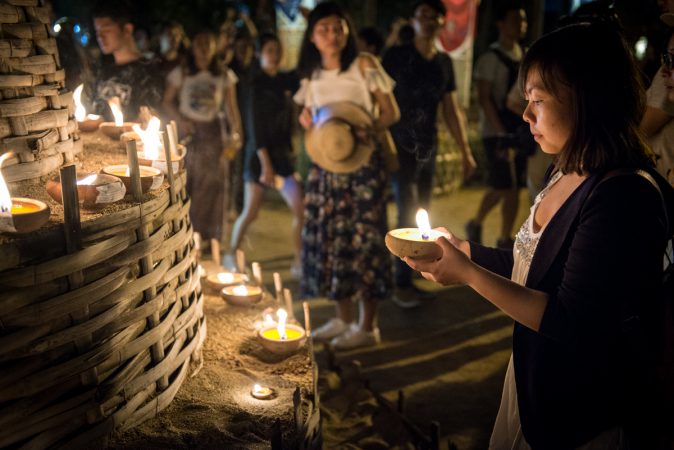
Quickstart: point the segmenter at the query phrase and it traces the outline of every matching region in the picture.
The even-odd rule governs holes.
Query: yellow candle
[[[273,340],[281,340],[278,330],[279,329],[273,328],[262,331],[262,336],[268,339]],[[302,337],[302,332],[294,328],[286,328],[286,335],[288,340],[298,339]]]
[[[33,213],[39,211],[41,208],[37,205],[31,203],[23,202],[13,202],[11,209],[11,214],[16,215]]]

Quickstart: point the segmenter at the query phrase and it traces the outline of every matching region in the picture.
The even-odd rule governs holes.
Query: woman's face
[[[561,86],[558,93],[558,97],[547,91],[538,71],[535,67],[528,72],[525,88],[525,94],[528,104],[523,114],[523,119],[529,124],[531,133],[544,152],[550,154],[559,154],[562,150],[571,135],[572,128],[571,105],[566,99],[570,99],[571,95],[567,87]],[[566,100],[561,102],[559,98]]]
[[[312,30],[311,41],[323,56],[339,53],[345,48],[349,32],[348,26],[345,20],[335,15],[319,19]]]
[[[260,58],[260,64],[263,69],[272,70],[277,69],[280,63],[282,54],[280,43],[274,40],[271,40],[266,42],[260,51],[259,60]]]
[[[199,70],[207,70],[215,54],[215,39],[210,34],[198,34],[194,39],[192,47],[195,64]]]

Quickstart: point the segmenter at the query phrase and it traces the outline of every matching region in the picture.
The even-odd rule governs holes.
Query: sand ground
[[[450,440],[461,450],[487,448],[491,428],[499,405],[502,383],[511,349],[512,321],[467,287],[441,287],[420,279],[419,284],[426,289],[437,291],[437,298],[424,303],[420,308],[404,310],[389,302],[380,304],[380,324],[382,343],[378,347],[335,354],[339,364],[358,359],[373,389],[394,401],[400,389],[406,394],[406,415],[423,430],[428,430],[431,420],[440,423],[441,448],[447,448]],[[288,269],[292,260],[292,249],[290,235],[291,217],[283,202],[272,192],[265,203],[257,221],[252,225],[243,246],[249,262],[258,261],[262,265],[264,282],[272,287],[272,272],[279,271],[286,286],[297,294],[298,283],[291,279]],[[480,188],[465,188],[433,200],[430,212],[432,226],[445,226],[460,236],[464,236],[463,225],[474,213],[484,190]],[[333,316],[333,305],[327,300],[315,299],[310,301],[312,323],[317,326]],[[499,211],[494,210],[484,223],[484,240],[487,245],[495,244],[499,222]],[[529,206],[526,192],[522,190],[517,228],[527,215]],[[396,208],[391,204],[389,208],[389,220],[392,226]],[[318,363],[322,364],[321,346],[316,346]],[[339,432],[326,425],[324,434]],[[298,301],[295,306],[297,314],[302,315]]]

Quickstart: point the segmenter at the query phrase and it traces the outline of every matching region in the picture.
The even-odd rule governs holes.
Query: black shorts
[[[244,166],[244,181],[259,183],[259,179],[261,174],[261,165],[257,153],[252,153],[247,156]],[[294,173],[294,168],[289,154],[278,157],[275,155],[270,155],[272,166],[276,175],[286,178]]]
[[[508,189],[526,187],[526,172],[528,156],[524,152],[518,151],[513,144],[512,139],[500,137],[483,138],[484,149],[487,161],[487,172],[488,170],[487,182],[488,186],[495,189]]]

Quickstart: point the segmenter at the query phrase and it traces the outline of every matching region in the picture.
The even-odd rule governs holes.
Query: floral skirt
[[[301,282],[301,297],[326,297],[333,300],[353,299],[357,301],[387,299],[392,288],[392,271],[391,256],[384,243],[384,238],[387,231],[386,196],[387,174],[379,151],[375,151],[367,164],[353,173],[341,174],[325,171],[313,163],[310,168],[306,186],[304,224],[302,234],[302,254],[303,274]]]

